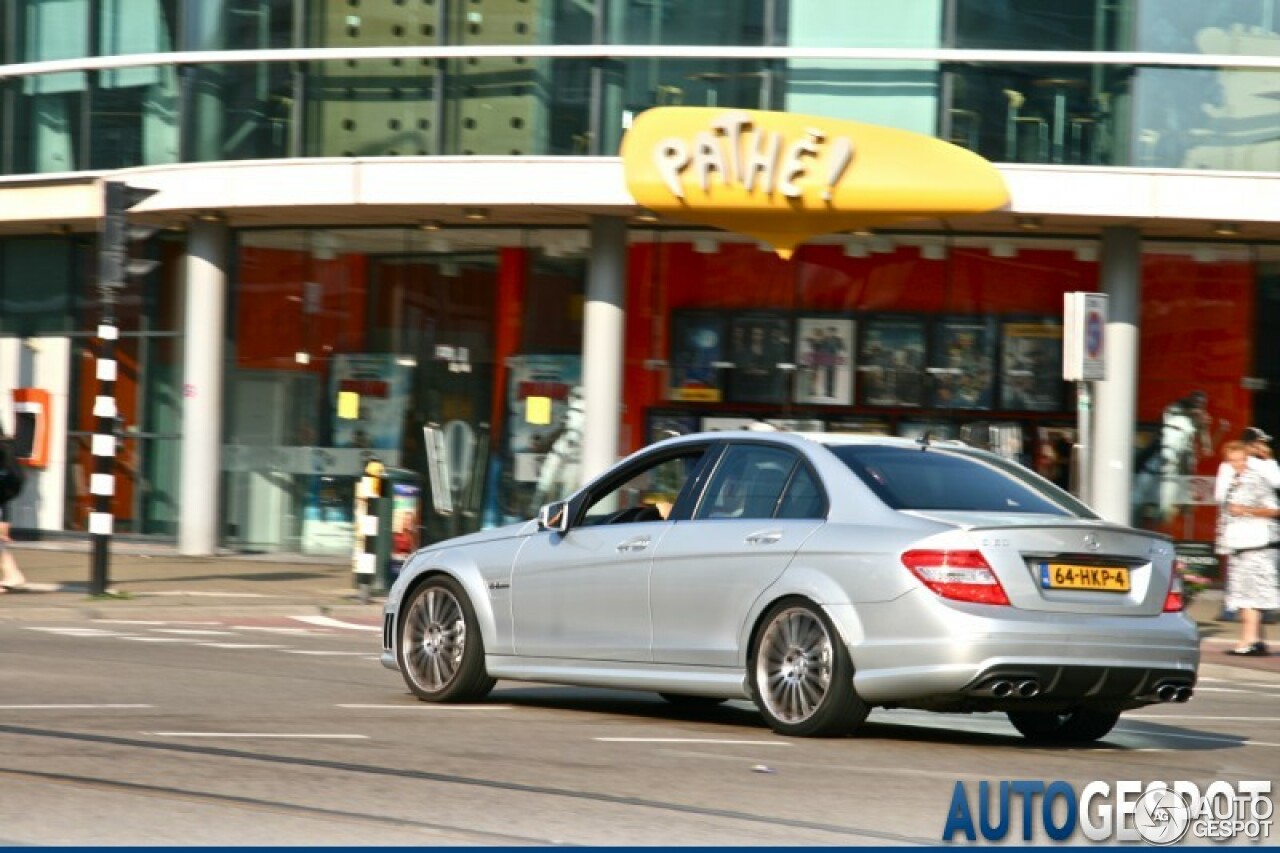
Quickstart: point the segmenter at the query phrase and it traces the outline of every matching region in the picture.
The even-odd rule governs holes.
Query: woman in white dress
[[[1228,568],[1225,602],[1227,608],[1237,611],[1241,627],[1240,642],[1229,654],[1255,656],[1268,655],[1268,650],[1261,637],[1262,611],[1280,608],[1280,589],[1277,585],[1277,560],[1280,555],[1277,545],[1280,541],[1280,505],[1275,490],[1258,471],[1248,465],[1248,449],[1242,441],[1232,441],[1223,446],[1223,457],[1234,473],[1227,487],[1222,504],[1223,521],[1220,527],[1219,550],[1227,554]],[[1268,534],[1261,544],[1241,548],[1235,537],[1244,527],[1260,525],[1260,519]]]

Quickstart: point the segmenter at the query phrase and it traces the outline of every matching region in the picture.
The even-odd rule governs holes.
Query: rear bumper
[[[1106,616],[1030,611],[946,602],[921,589],[891,602],[827,609],[846,637],[855,669],[855,686],[860,696],[873,704],[962,704],[978,709],[1008,709],[1009,702],[999,701],[984,688],[993,678],[1035,679],[1039,690],[1016,707],[1064,705],[1086,702],[1134,707],[1152,702],[1158,685],[1169,682],[1193,686],[1199,662],[1199,637],[1194,623],[1183,614],[1163,614],[1146,617]]]

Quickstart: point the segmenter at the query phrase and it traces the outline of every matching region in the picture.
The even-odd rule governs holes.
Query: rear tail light
[[[975,550],[912,550],[904,553],[901,558],[904,565],[930,590],[946,599],[996,605],[1009,605],[1009,599],[994,572],[981,553]]]
[[[1184,589],[1182,576],[1187,568],[1184,561],[1180,559],[1175,559],[1172,567],[1169,586],[1163,608],[1166,613],[1183,611],[1185,606]]]

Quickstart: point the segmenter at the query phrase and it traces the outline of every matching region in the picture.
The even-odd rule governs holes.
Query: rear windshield
[[[886,505],[899,510],[929,510],[1034,513],[1089,518],[1095,518],[1094,513],[1068,493],[1021,466],[990,454],[950,447],[907,448],[876,445],[829,445],[832,453],[851,469]]]

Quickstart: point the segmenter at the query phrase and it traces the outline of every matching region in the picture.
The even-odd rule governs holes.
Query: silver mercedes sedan
[[[833,736],[855,731],[873,707],[925,709],[942,712],[1004,712],[1024,737],[1045,742],[1080,743],[1105,737],[1125,710],[1191,698],[1199,661],[1198,634],[1183,605],[1172,542],[1162,535],[1106,522],[1069,494],[1016,463],[960,443],[834,434],[719,432],[670,438],[635,453],[565,500],[542,507],[536,520],[440,542],[413,555],[387,596],[381,662],[400,671],[412,692],[429,703],[475,701],[504,679],[655,691],[674,704],[700,704],[750,698],[775,732],[793,736]]]

